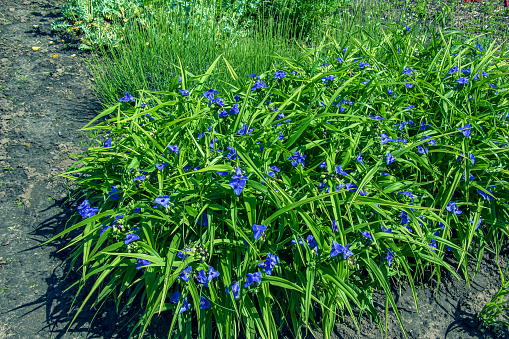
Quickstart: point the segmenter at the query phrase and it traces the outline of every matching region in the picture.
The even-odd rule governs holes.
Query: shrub
[[[437,36],[428,44],[409,34],[410,27],[388,33],[383,43],[372,45],[354,40],[347,48],[332,41],[330,52],[322,46],[305,52],[300,59],[283,58],[286,67],[240,78],[225,59],[217,58],[204,75],[192,76],[182,68],[167,91],[140,90],[136,99],[128,93],[82,128],[103,133],[63,176],[80,185],[74,196],[80,203],[74,224],[53,239],[77,230],[79,234],[68,245],[76,247],[71,260],[83,259],[79,294],[88,281],[91,287],[85,301],[97,306],[110,295],[125,308],[139,301],[144,314],[137,324],[142,334],[156,313],[171,312],[172,320],[168,327],[170,335],[179,321],[179,329],[190,336],[192,318],[197,319],[199,336],[204,338],[216,332],[222,337],[231,337],[242,331],[248,337],[275,337],[285,323],[295,336],[300,336],[300,325],[320,324],[325,337],[329,338],[338,315],[348,313],[355,322],[354,312],[369,313],[381,326],[381,320],[373,305],[372,292],[376,289],[386,294],[386,313],[390,304],[403,326],[392,296],[389,278],[406,279],[415,293],[413,275],[431,269],[439,279],[442,268],[457,276],[455,269],[444,261],[445,256],[455,257],[468,281],[467,261],[475,247],[483,248],[491,241],[503,242],[508,232],[507,196],[508,134],[507,66],[504,49],[454,42],[455,32]],[[228,92],[205,86],[220,61],[225,63],[233,79]]]

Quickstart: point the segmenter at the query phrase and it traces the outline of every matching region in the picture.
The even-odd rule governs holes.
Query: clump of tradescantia
[[[145,293],[143,326],[156,312],[173,311],[172,329],[179,314],[196,312],[200,322],[214,319],[218,332],[230,334],[232,321],[243,325],[246,317],[260,320],[249,325],[260,333],[269,330],[277,337],[275,319],[295,319],[294,330],[309,322],[312,300],[322,307],[326,325],[335,323],[336,313],[348,303],[371,313],[373,289],[385,290],[389,302],[395,307],[389,288],[389,277],[396,274],[412,279],[412,262],[434,270],[445,269],[455,272],[443,259],[445,255],[457,257],[468,276],[465,253],[474,251],[502,227],[507,232],[507,175],[508,96],[497,73],[506,66],[489,66],[475,49],[455,56],[453,66],[437,62],[464,47],[430,45],[418,51],[423,56],[403,59],[392,55],[405,53],[405,47],[376,49],[377,53],[389,53],[368,59],[357,47],[345,47],[325,55],[311,54],[300,60],[289,60],[284,68],[238,78],[233,92],[208,87],[198,78],[176,77],[168,92],[140,91],[140,99],[126,93],[117,105],[103,112],[111,124],[97,123],[96,129],[109,132],[99,140],[102,147],[90,148],[65,175],[77,181],[86,197],[78,206],[79,222],[60,235],[84,226],[79,243],[87,249],[81,253],[85,264],[83,279],[89,279],[88,272],[97,267],[111,267],[110,286],[129,287],[137,293]],[[302,318],[292,316],[294,312],[302,312]],[[497,93],[487,80],[499,87]],[[104,272],[96,287],[110,271]]]

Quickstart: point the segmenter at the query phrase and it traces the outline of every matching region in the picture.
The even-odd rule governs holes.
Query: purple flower
[[[220,112],[218,116],[220,117],[218,118],[223,118],[228,116],[228,113],[224,110]]]
[[[430,145],[437,145],[436,141],[434,140],[429,140],[427,141],[428,145],[432,146]],[[430,138],[429,136],[424,136],[426,137],[422,137],[421,140],[426,140]]]
[[[281,171],[281,167],[274,166],[270,166],[270,169],[276,172],[280,172]]]
[[[405,86],[408,88],[412,88],[415,86],[413,84],[409,82],[405,82]]]
[[[96,207],[90,208],[89,202],[88,200],[84,200],[77,209],[78,209],[79,213],[84,219],[89,218],[93,216],[98,212],[99,212],[99,208]]]
[[[363,236],[371,240],[371,241],[375,241],[374,240],[372,236],[371,233],[367,232],[368,231],[363,231],[362,233],[362,237]]]
[[[224,107],[224,102],[222,98],[219,97],[215,99],[215,103],[219,106]]]
[[[234,298],[237,299],[239,298],[239,295],[240,287],[238,283],[239,282],[234,281],[232,284],[231,289],[233,293]],[[231,294],[227,286],[225,289],[225,291],[229,294]]]
[[[183,90],[179,89],[180,92],[182,96],[186,96],[189,95],[189,90]]]
[[[104,147],[111,147],[112,145],[112,140],[113,139],[109,138],[104,142]]]
[[[402,74],[411,75],[411,74],[413,70],[410,68],[404,68],[403,72],[402,73]]]
[[[166,196],[157,197],[154,199],[154,203],[158,204],[166,208],[169,206],[170,201],[170,197],[168,195],[164,195]]]
[[[247,181],[247,177],[243,176],[241,170],[239,166],[236,171],[236,174],[232,176],[232,179],[230,179],[229,183],[232,188],[237,196],[241,194],[243,189],[246,185]]]
[[[134,241],[136,241],[140,239],[140,237],[134,233],[132,232],[131,232],[127,234],[125,238],[124,243],[126,245]]]
[[[160,164],[155,164],[155,167],[159,170],[161,171],[162,170],[168,165],[167,163],[164,163]]]
[[[357,157],[357,161],[360,163],[364,165],[364,163],[361,156],[362,156],[362,152],[360,152]]]
[[[188,266],[179,274],[178,278],[183,280],[188,283],[192,270],[191,266]]]
[[[209,270],[207,276],[202,268],[201,270],[200,270],[196,278],[198,282],[199,282],[205,286],[208,287],[208,283],[214,278],[219,276],[221,274],[217,271],[215,271],[213,267],[209,266]]]
[[[459,131],[466,137],[470,137],[471,133],[471,125],[469,122],[468,124],[462,127],[456,129]]]
[[[306,155],[302,154],[299,152],[294,152],[294,155],[287,158],[287,160],[291,161],[292,166],[296,167],[300,164],[298,163],[302,164],[302,167],[306,166],[305,165],[305,161]]]
[[[126,95],[118,100],[121,102],[126,102],[133,101],[134,103],[135,99],[136,98],[133,98],[127,91],[126,94]]]
[[[168,145],[167,147],[176,154],[179,154],[179,149],[177,145],[176,144],[174,145]]]
[[[391,95],[392,95],[394,91],[392,89],[388,89],[388,94]]]
[[[185,251],[183,252],[181,251],[177,252],[177,257],[184,260],[187,259],[190,255],[184,253],[187,252],[191,252],[191,249],[185,249]]]
[[[393,163],[393,161],[394,163],[396,159],[391,153],[387,153],[387,165],[389,165]]]
[[[261,274],[260,272],[257,272],[253,273],[248,273],[246,277],[246,281],[244,287],[245,288],[249,287],[252,283],[256,282],[261,283]]]
[[[474,155],[470,152],[469,151],[469,156],[471,163],[471,165],[474,165],[475,163],[475,159]]]
[[[267,226],[263,225],[252,224],[252,229],[254,233],[254,239],[257,240],[261,237],[263,231],[264,232],[267,228]]]
[[[137,258],[137,265],[136,269],[138,270],[144,267],[145,266],[149,265],[152,263],[149,260],[145,259],[143,259]],[[147,255],[149,254],[147,253],[143,253]]]
[[[313,235],[308,235],[306,241],[308,244],[309,248],[313,250],[318,254],[318,244],[316,240]]]
[[[279,257],[275,255],[268,253],[267,254],[267,259],[262,263],[258,263],[258,266],[264,268],[266,274],[271,275],[272,271],[273,268],[277,265],[279,261]]]

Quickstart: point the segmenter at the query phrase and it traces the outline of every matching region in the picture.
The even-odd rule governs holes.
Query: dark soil
[[[93,95],[84,61],[90,58],[90,54],[77,50],[78,40],[57,35],[50,31],[51,23],[59,16],[60,0],[3,0],[0,4],[0,211],[2,218],[0,226],[0,338],[127,338],[132,317],[136,318],[137,308],[118,316],[112,303],[106,304],[91,324],[96,311],[86,307],[67,333],[66,329],[77,309],[70,309],[76,288],[65,291],[76,279],[78,273],[72,273],[66,280],[68,250],[57,252],[66,245],[65,239],[43,246],[39,246],[63,229],[74,208],[63,204],[68,197],[69,189],[64,179],[55,176],[65,171],[73,161],[69,156],[86,149],[87,134],[77,131],[101,110],[99,102]],[[479,329],[476,314],[498,289],[500,281],[493,259],[485,258],[471,288],[445,274],[437,292],[422,282],[418,290],[420,313],[416,313],[411,292],[404,284],[401,291],[393,291],[409,336],[413,338],[495,338],[509,337],[506,329],[495,331],[492,327]],[[349,319],[345,317],[345,322],[336,324],[335,338],[383,338],[379,328],[365,317],[361,320],[359,333]],[[166,337],[167,318],[156,318],[148,337]],[[394,315],[390,315],[388,321],[388,338],[403,338],[403,333]],[[382,317],[384,301],[381,296],[375,299]]]

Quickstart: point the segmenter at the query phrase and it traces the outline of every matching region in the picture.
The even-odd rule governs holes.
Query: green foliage
[[[98,307],[108,297],[114,297],[120,311],[139,302],[144,314],[137,324],[141,335],[157,312],[172,312],[169,337],[178,325],[177,337],[192,337],[191,321],[197,320],[199,336],[235,337],[241,330],[247,337],[275,338],[284,325],[299,339],[301,325],[319,327],[328,339],[339,316],[349,314],[354,321],[368,312],[382,327],[371,296],[375,289],[386,293],[386,315],[390,305],[403,326],[391,292],[391,277],[409,282],[417,304],[414,277],[430,269],[439,281],[444,268],[456,276],[456,269],[442,259],[452,255],[468,280],[467,262],[477,255],[475,249],[504,244],[508,233],[508,122],[509,110],[506,51],[493,45],[474,46],[473,40],[458,42],[456,32],[439,32],[429,41],[400,28],[383,32],[384,40],[326,41],[295,58],[277,57],[286,64],[249,77],[238,73],[223,55],[216,58],[203,75],[189,72],[178,58],[179,75],[173,75],[166,91],[140,90],[136,98],[125,96],[102,112],[82,129],[102,133],[63,176],[80,185],[74,196],[80,203],[80,219],[54,239],[79,230],[68,246],[74,246],[73,263],[82,262],[79,294],[88,282],[91,289],[84,302]],[[231,78],[215,91],[207,85],[222,63]],[[210,266],[220,274],[204,285],[197,277],[211,271]],[[231,291],[234,281],[240,283],[238,300]],[[244,285],[258,271],[261,281]],[[257,236],[256,225],[267,226]]]

